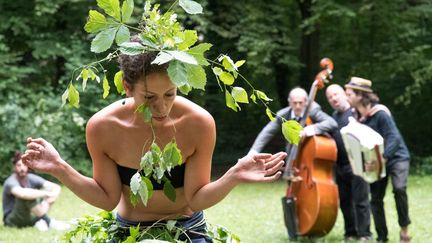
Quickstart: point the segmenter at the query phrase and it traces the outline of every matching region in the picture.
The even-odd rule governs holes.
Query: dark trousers
[[[370,227],[370,215],[369,192],[369,184],[360,177],[353,174],[350,164],[336,167],[336,181],[339,190],[340,206],[344,219],[345,233],[345,237],[358,237],[371,236]]]
[[[407,180],[409,172],[409,161],[402,161],[387,165],[386,170],[387,176],[380,180],[370,184],[371,196],[371,207],[376,230],[378,236],[377,240],[388,241],[388,231],[386,223],[383,200],[385,195],[388,180],[389,176],[391,179],[398,218],[399,227],[406,227],[411,223],[408,212],[408,199],[406,190],[407,188]]]

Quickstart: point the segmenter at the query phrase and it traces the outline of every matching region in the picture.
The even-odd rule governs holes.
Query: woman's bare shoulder
[[[210,113],[202,107],[191,101],[183,97],[178,96],[176,101],[178,106],[181,111],[182,115],[182,119],[186,124],[187,126],[191,126],[195,128],[206,129],[214,129],[215,125],[214,119]]]
[[[89,131],[93,132],[100,131],[106,131],[106,129],[112,129],[115,124],[120,120],[120,116],[121,112],[120,110],[121,106],[122,106],[121,101],[116,101],[95,113],[88,121],[87,123],[86,130]]]

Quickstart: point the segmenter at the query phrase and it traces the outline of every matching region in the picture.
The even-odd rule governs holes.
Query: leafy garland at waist
[[[96,215],[87,215],[76,220],[76,227],[66,233],[61,237],[60,242],[90,242],[100,243],[111,242],[122,242],[126,243],[145,242],[149,243],[184,242],[178,239],[180,235],[188,230],[184,228],[176,226],[176,220],[158,221],[151,225],[146,227],[134,226],[127,228],[123,228],[116,224],[115,215],[111,212],[103,211]],[[222,226],[209,224],[205,224],[208,228],[206,236],[211,238],[215,243],[224,242],[241,242],[240,238]],[[125,234],[126,230],[129,234]],[[188,242],[192,241],[189,238]]]
[[[209,43],[197,43],[199,34],[194,30],[184,29],[177,20],[177,14],[171,9],[178,4],[185,11],[189,14],[202,14],[202,6],[197,2],[190,0],[176,0],[165,13],[160,13],[159,4],[151,5],[150,1],[145,2],[144,11],[137,27],[129,25],[132,19],[134,0],[124,0],[121,5],[119,0],[97,0],[97,5],[104,13],[94,10],[90,10],[88,20],[84,27],[85,31],[95,35],[91,43],[91,51],[95,53],[101,53],[106,51],[116,44],[115,50],[102,59],[79,68],[81,71],[76,79],[72,79],[62,97],[63,106],[67,100],[71,106],[79,107],[79,93],[73,82],[77,80],[82,80],[82,90],[84,91],[89,80],[98,82],[102,80],[103,98],[108,96],[110,88],[106,71],[101,63],[117,58],[121,54],[136,55],[148,52],[158,51],[158,53],[152,64],[169,64],[167,71],[171,80],[183,94],[187,94],[193,89],[205,90],[207,79],[204,68],[210,66],[221,90],[225,94],[226,106],[237,112],[241,110],[240,103],[259,102],[264,105],[268,118],[273,121],[276,115],[268,106],[268,102],[272,101],[263,91],[255,89],[252,84],[237,71],[245,62],[244,60],[234,61],[226,54],[221,54],[214,60],[206,59],[205,54],[213,45]],[[139,197],[145,206],[153,193],[153,187],[150,181],[150,175],[159,182],[164,182],[163,191],[170,200],[175,201],[176,195],[174,188],[166,175],[174,167],[181,164],[183,160],[174,138],[162,150],[155,142],[156,137],[152,125],[153,139],[149,150],[141,157],[140,168],[130,181],[131,201],[135,207]],[[283,117],[282,132],[288,142],[296,144],[300,141],[299,133],[302,129],[301,125],[294,121],[287,121]],[[119,94],[125,94],[124,88],[122,84],[123,71],[118,71],[114,76],[114,84]],[[141,104],[136,111],[142,113],[145,121],[151,123],[152,114],[148,106]],[[238,77],[246,84],[249,90],[236,85]],[[130,42],[131,32],[137,32],[138,41]]]

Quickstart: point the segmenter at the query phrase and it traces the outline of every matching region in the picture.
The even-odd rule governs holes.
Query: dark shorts
[[[195,212],[192,216],[187,218],[183,218],[175,220],[175,225],[174,229],[171,234],[178,235],[178,240],[185,241],[195,243],[202,243],[213,242],[211,238],[207,235],[207,231],[206,222],[203,215],[203,212]],[[116,235],[116,238],[125,240],[130,234],[129,227],[135,227],[139,225],[140,229],[140,232],[147,231],[150,233],[150,228],[159,234],[170,233],[166,230],[170,221],[163,220],[157,221],[147,221],[141,222],[131,221],[124,219],[119,215],[117,213],[116,218],[116,223],[118,227]]]
[[[31,213],[31,209],[39,203],[39,201],[37,200],[28,200],[16,199],[14,207],[11,212],[4,217],[4,223],[6,226],[17,227],[24,227],[33,226],[35,223],[39,218],[34,215]]]

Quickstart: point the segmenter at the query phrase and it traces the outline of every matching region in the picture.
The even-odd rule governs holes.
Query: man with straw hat
[[[354,174],[349,160],[348,155],[341,136],[340,129],[349,124],[349,117],[353,117],[353,109],[349,103],[343,87],[337,84],[330,84],[326,90],[326,96],[329,103],[334,110],[332,114],[333,119],[337,122],[338,126],[331,134],[335,141],[337,146],[337,155],[336,166],[334,171],[335,177],[339,192],[339,204],[344,220],[344,241],[350,241],[357,240],[360,242],[366,242],[372,240],[372,235],[370,231],[370,221],[369,184],[361,177]]]
[[[411,223],[408,211],[407,180],[409,172],[409,166],[410,156],[406,145],[388,109],[384,106],[379,104],[379,99],[377,95],[373,93],[372,86],[372,81],[357,77],[352,77],[347,85],[345,84],[346,94],[350,103],[354,108],[359,121],[375,130],[384,138],[384,157],[386,160],[386,167],[387,175],[383,178],[371,184],[370,183],[371,199],[371,207],[377,233],[378,237],[376,242],[384,242],[388,241],[388,231],[386,223],[383,200],[385,195],[388,178],[391,177],[391,179],[398,217],[398,223],[401,228],[400,233],[400,242],[406,243],[411,241],[408,232],[408,225]]]

